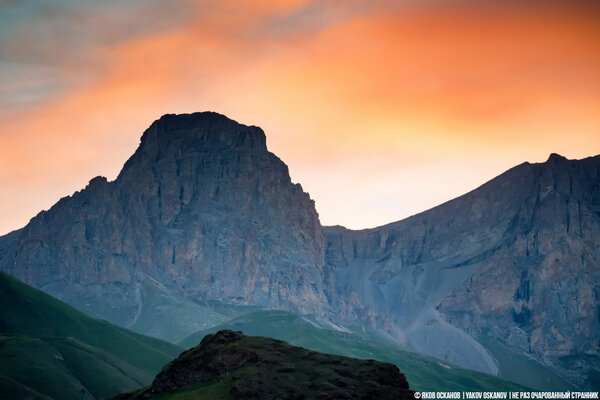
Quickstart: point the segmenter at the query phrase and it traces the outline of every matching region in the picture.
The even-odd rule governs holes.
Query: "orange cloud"
[[[544,160],[550,152],[559,152],[571,157],[584,157],[600,151],[600,28],[596,22],[600,14],[593,3],[577,2],[567,6],[545,2],[432,2],[395,7],[384,2],[361,8],[357,2],[321,3],[297,0],[277,3],[259,0],[250,2],[226,2],[200,7],[182,26],[136,36],[113,45],[93,47],[85,54],[103,65],[92,80],[37,107],[6,116],[0,130],[0,178],[5,189],[0,198],[0,231],[16,228],[43,207],[47,208],[59,197],[82,187],[90,177],[101,174],[114,178],[125,159],[133,152],[143,129],[162,113],[216,110],[244,123],[260,125],[267,131],[269,147],[289,164],[293,177],[312,193],[324,223],[341,223],[355,227],[370,226],[400,218],[464,192],[519,162]],[[37,200],[16,209],[14,197],[23,192]],[[454,175],[459,183],[441,186],[436,175],[451,183]],[[345,193],[345,207],[339,207],[339,193]]]

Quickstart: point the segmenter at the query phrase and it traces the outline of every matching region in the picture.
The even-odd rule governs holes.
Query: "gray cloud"
[[[106,0],[101,2],[89,0],[64,0],[53,2],[42,0],[5,1],[0,2],[0,110],[5,111],[36,104],[83,83],[100,72],[109,60],[94,56],[110,46],[138,36],[155,33],[174,28],[186,23],[193,15],[191,2],[184,0],[166,2],[159,0],[132,0],[126,1]]]

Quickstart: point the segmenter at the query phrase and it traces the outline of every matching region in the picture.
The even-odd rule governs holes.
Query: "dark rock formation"
[[[261,337],[246,337],[240,332],[222,330],[213,335],[207,335],[198,346],[183,353],[175,360],[164,367],[156,377],[152,385],[136,398],[151,398],[156,395],[168,392],[172,393],[199,383],[214,384],[227,378],[228,389],[235,399],[396,399],[415,399],[405,377],[395,365],[369,360],[361,360],[320,353],[293,346],[278,340]],[[126,394],[120,399],[128,399]]]
[[[197,383],[217,381],[249,363],[256,364],[259,360],[259,356],[246,348],[230,347],[226,345],[238,341],[244,337],[242,333],[228,330],[222,330],[213,335],[208,335],[201,341],[200,345],[185,352],[176,360],[171,363],[158,374],[153,382],[151,392],[156,393],[174,390]]]

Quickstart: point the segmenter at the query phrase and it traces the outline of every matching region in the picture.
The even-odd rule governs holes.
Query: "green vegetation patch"
[[[162,366],[183,351],[180,347],[157,339],[147,337],[90,317],[40,291],[22,283],[9,275],[0,273],[0,348],[0,382],[2,393],[11,398],[49,398],[63,399],[76,398],[81,399],[104,398],[139,388],[150,383]]]

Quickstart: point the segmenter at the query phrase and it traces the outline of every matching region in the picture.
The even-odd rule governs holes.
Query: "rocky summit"
[[[93,178],[85,189],[61,200],[48,211],[41,212],[24,228],[0,239],[0,269],[91,314],[121,325],[171,340],[180,339],[196,330],[207,327],[197,322],[212,316],[218,321],[222,320],[212,309],[203,307],[208,301],[293,310],[300,313],[323,314],[329,309],[323,290],[324,237],[313,202],[298,184],[291,184],[287,166],[267,149],[265,135],[260,128],[240,124],[216,113],[207,112],[181,115],[166,115],[153,123],[144,133],[137,151],[125,164],[117,179],[112,183],[101,177]]]
[[[162,369],[150,387],[134,393],[118,396],[119,400],[136,399],[150,399],[156,396],[176,399],[180,396],[203,398],[268,399],[414,399],[414,393],[410,389],[405,377],[395,365],[369,360],[362,360],[320,353],[293,346],[281,341],[263,337],[245,336],[240,332],[222,330],[214,334],[207,335],[198,346],[185,352]]]
[[[469,193],[413,217],[373,229],[354,231],[341,227],[321,227],[312,199],[298,185],[291,182],[286,164],[267,150],[265,135],[260,128],[242,125],[217,113],[164,115],[144,132],[139,147],[113,183],[101,177],[93,178],[87,187],[35,216],[25,228],[0,237],[0,269],[94,316],[143,333],[175,341],[256,308],[281,309],[309,315],[335,329],[371,332],[406,348],[533,387],[594,387],[600,372],[600,156],[572,161],[554,153],[545,163],[519,165]],[[557,377],[548,379],[548,367]]]

